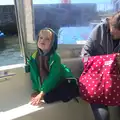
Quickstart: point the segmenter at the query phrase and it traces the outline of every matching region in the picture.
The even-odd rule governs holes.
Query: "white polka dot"
[[[84,92],[84,90],[81,91]]]
[[[106,68],[105,71],[107,70]]]
[[[88,81],[89,80],[85,81],[88,82]]]
[[[101,86],[104,87],[104,85]]]
[[[119,94],[116,95],[119,96]]]
[[[97,87],[97,85],[95,85],[93,86]]]
[[[107,103],[111,103],[111,101],[110,101]]]
[[[93,101],[96,102],[96,100]]]
[[[102,58],[102,56],[99,57]]]
[[[108,89],[105,90],[108,91]]]
[[[93,90],[93,88],[90,89]]]
[[[118,101],[115,102],[118,103]]]
[[[108,95],[111,96],[111,94]]]
[[[95,74],[92,75],[95,76]]]
[[[107,55],[106,57],[108,57]]]
[[[90,83],[89,86],[91,86]]]
[[[100,98],[100,96],[97,97]]]
[[[92,83],[95,83],[93,80]]]
[[[110,82],[107,81],[106,83],[108,84]]]
[[[114,90],[112,91],[116,92],[116,90]]]
[[[98,67],[98,65],[95,66]]]
[[[90,97],[93,98],[93,96]]]
[[[119,78],[116,79],[119,80]]]
[[[86,96],[86,94],[83,95]]]
[[[116,82],[113,83],[116,84]]]
[[[96,92],[93,93],[96,94]]]
[[[103,100],[100,101],[103,102]]]
[[[115,100],[115,98],[112,99]]]
[[[118,85],[117,88],[120,88]]]
[[[105,99],[108,99],[106,96]]]

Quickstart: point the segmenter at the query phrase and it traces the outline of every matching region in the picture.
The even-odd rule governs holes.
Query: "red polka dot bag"
[[[110,55],[105,55],[89,57],[87,61],[83,60],[84,64],[84,70],[79,79],[80,91],[81,97],[85,100],[90,103],[104,104],[105,105],[111,106],[120,105],[120,75],[118,66],[116,63],[116,58],[117,54],[108,54]]]

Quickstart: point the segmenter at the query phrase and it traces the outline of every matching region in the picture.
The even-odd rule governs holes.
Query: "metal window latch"
[[[8,71],[0,71],[0,80],[1,78],[0,82],[7,80],[8,80],[8,77],[11,77],[16,75],[16,73],[8,73]],[[3,79],[5,80],[2,80]]]

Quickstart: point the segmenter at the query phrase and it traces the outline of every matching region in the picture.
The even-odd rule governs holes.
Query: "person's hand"
[[[120,68],[120,53],[118,53],[116,59],[118,67]]]
[[[42,101],[44,94],[43,92],[39,92],[41,93],[39,94],[35,97],[31,99],[31,105],[37,106],[38,105],[42,103],[41,99]]]
[[[31,102],[33,98],[34,99],[39,93],[40,92],[35,92],[31,94]]]

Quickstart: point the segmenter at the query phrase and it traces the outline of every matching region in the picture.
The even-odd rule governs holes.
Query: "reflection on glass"
[[[41,1],[37,0],[33,0],[34,15],[35,25],[35,36],[37,36],[38,31],[43,28],[45,27],[49,27],[55,30],[59,37],[59,44],[75,44],[80,43],[81,40],[87,40],[88,37],[92,29],[102,20],[106,17],[110,16],[111,15],[116,11],[114,3],[114,1],[108,0],[95,0],[97,1],[90,0],[86,0],[82,1],[78,0],[47,0]]]

